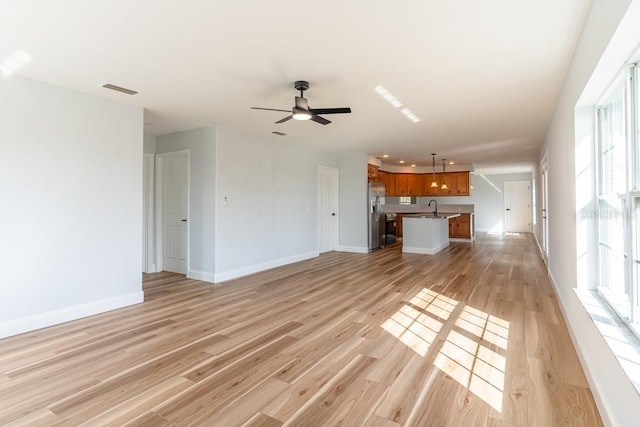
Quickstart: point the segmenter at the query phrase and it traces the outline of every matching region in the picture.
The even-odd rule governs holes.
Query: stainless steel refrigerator
[[[383,183],[372,182],[368,184],[368,209],[369,213],[368,218],[368,250],[371,251],[385,247],[385,225],[386,220],[385,215],[382,211],[382,207],[385,202],[385,187]]]

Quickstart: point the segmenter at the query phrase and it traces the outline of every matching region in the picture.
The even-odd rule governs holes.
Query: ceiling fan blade
[[[275,122],[275,124],[283,123],[291,119],[292,119],[293,116],[291,115],[289,116],[288,116],[280,120]]]
[[[351,109],[347,107],[343,108],[328,108],[310,109],[309,111],[313,113],[314,114],[334,114],[351,113]]]
[[[327,125],[328,124],[332,122],[322,117],[318,116],[314,114],[311,118],[310,120],[319,123],[323,125]]]
[[[251,107],[251,109],[261,110],[274,111],[285,112],[289,112],[292,110],[275,109],[267,108],[255,107]]]

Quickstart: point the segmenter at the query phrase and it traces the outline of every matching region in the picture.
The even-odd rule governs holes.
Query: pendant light
[[[445,180],[444,181],[444,176],[443,178],[443,182],[441,188],[441,190],[448,190],[448,187]],[[443,175],[446,171],[445,170],[445,163],[446,159],[443,158],[442,160],[443,164]]]
[[[435,173],[435,157],[436,153],[432,153],[432,179],[431,188],[437,188],[438,186]]]

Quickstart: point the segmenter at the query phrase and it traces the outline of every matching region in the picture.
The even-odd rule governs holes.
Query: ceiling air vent
[[[272,135],[273,134],[281,136],[286,136],[287,134],[282,132],[276,131],[272,131]]]
[[[102,87],[109,89],[121,92],[129,95],[133,95],[138,93],[138,92],[111,84],[106,84]]]

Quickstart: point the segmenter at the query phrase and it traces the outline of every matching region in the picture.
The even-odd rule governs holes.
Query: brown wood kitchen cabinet
[[[424,196],[424,191],[423,180],[421,175],[415,174],[407,174],[407,196]]]
[[[469,172],[454,172],[455,177],[454,181],[455,185],[455,195],[462,196],[470,196],[469,188],[470,190],[470,176]]]
[[[449,220],[449,238],[466,239],[473,239],[473,214],[468,213],[464,213],[457,217],[451,218]]]
[[[373,181],[384,182],[387,196],[415,196],[419,197],[424,196],[434,197],[441,196],[469,196],[469,172],[458,172],[436,173],[435,175],[438,188],[430,187],[434,176],[429,173],[421,174],[399,173],[393,173],[377,170],[377,178],[371,178],[373,172],[373,168],[370,174],[369,181]],[[448,190],[440,190],[443,183],[447,184]]]
[[[395,196],[395,174],[386,172],[384,172],[383,181],[385,185],[385,189],[387,197],[388,196]]]
[[[450,173],[441,174],[441,185],[446,184],[448,189],[440,189],[440,196],[449,196],[456,195],[455,190],[455,182],[456,182],[454,174]]]
[[[377,182],[384,183],[385,183],[386,175],[387,173],[379,170],[378,173],[378,177]],[[386,189],[386,186],[385,187]]]
[[[437,184],[437,187],[431,187],[433,180],[433,174],[424,174],[424,190],[426,196],[440,196],[440,187],[442,183],[440,174],[435,174],[435,180]]]
[[[407,196],[408,194],[408,174],[394,174],[395,178],[395,194],[393,195],[400,196]]]
[[[368,181],[371,182],[375,182],[379,181],[379,169],[376,165],[368,164]]]

